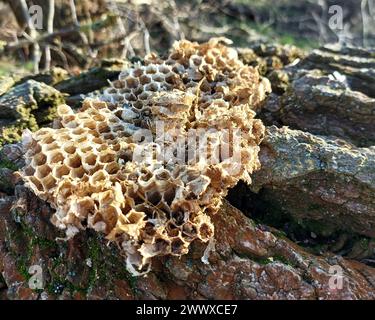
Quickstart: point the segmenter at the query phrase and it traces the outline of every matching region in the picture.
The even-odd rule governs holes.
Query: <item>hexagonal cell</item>
[[[59,144],[55,141],[53,142],[49,144],[43,144],[42,146],[42,150],[45,152],[52,151],[60,148]]]
[[[38,140],[42,140],[45,136],[50,136],[53,132],[53,131],[51,132],[49,128],[43,128],[34,133],[34,138]]]
[[[103,115],[99,114],[94,114],[96,115],[92,115],[94,116],[92,117],[94,121],[98,122],[105,121],[105,117]]]
[[[162,199],[162,196],[158,190],[152,190],[147,192],[146,193],[146,197],[147,201],[156,206],[156,204],[157,206]]]
[[[116,174],[120,169],[119,164],[115,162],[110,162],[112,163],[108,163],[104,166],[104,170],[108,172],[108,174]]]
[[[107,133],[111,132],[111,130],[107,122],[98,122],[97,125],[97,129],[100,134]]]
[[[67,116],[63,118],[62,123],[65,127],[70,128],[72,129],[77,127],[78,125],[77,121],[76,121],[73,119],[70,118],[73,116]]]
[[[47,175],[49,176],[44,177],[41,181],[42,184],[45,190],[50,190],[56,186],[56,181],[57,181],[52,174]]]
[[[152,77],[152,80],[156,82],[163,82],[165,81],[164,77],[165,78],[163,74],[159,73],[155,73]]]
[[[112,82],[113,87],[117,89],[125,88],[124,87],[124,82],[119,80],[115,80],[117,81]]]
[[[92,166],[94,166],[97,162],[97,155],[93,153],[89,153],[91,154],[86,154],[82,159],[82,163],[87,165],[91,167]]]
[[[71,133],[75,135],[80,136],[88,132],[83,128],[79,127],[71,131]]]
[[[162,65],[160,65],[158,69],[158,71],[164,74],[167,74],[171,72],[171,71],[170,67],[164,64]]]
[[[81,144],[79,150],[82,155],[86,155],[91,153],[90,152],[94,149],[93,148],[89,143],[88,141],[87,143]]]
[[[105,150],[107,151],[102,151],[99,155],[99,161],[102,163],[109,163],[114,161],[115,159],[115,153],[109,150]]]
[[[163,196],[163,200],[170,206],[175,198],[176,194],[176,190],[174,186],[171,186],[171,187],[165,190]]]
[[[70,158],[65,159],[65,163],[68,167],[73,168],[77,168],[81,166],[82,165],[81,158],[78,154],[75,154],[69,157]]]
[[[150,76],[144,75],[142,75],[139,79],[140,83],[143,85],[150,83],[151,83],[152,80]]]
[[[201,240],[205,241],[209,240],[212,236],[213,234],[213,230],[212,226],[206,223],[202,223],[198,228],[198,235]]]
[[[179,210],[177,211],[175,211],[171,212],[171,221],[174,225],[178,226],[182,226],[184,223],[186,219],[185,213]]]
[[[157,70],[156,66],[152,65],[148,65],[147,67],[146,65],[145,72],[148,74],[153,74],[157,73],[158,70]]]
[[[34,188],[40,192],[44,192],[44,189],[42,184],[39,179],[34,176],[30,176],[32,177],[28,177],[28,182],[32,184]]]
[[[184,235],[188,236],[192,238],[194,238],[196,237],[198,233],[197,226],[189,221],[185,223],[184,223],[182,227],[182,228]]]
[[[43,136],[43,137],[40,141],[41,144],[50,144],[54,142],[55,142],[55,140],[51,134],[50,134]]]
[[[137,78],[131,77],[129,75],[129,77],[125,79],[126,85],[129,88],[136,88],[139,84],[139,82]]]
[[[64,161],[64,157],[62,153],[61,152],[57,150],[54,150],[48,153],[48,163],[51,164],[62,163]]]
[[[25,176],[33,176],[35,172],[35,168],[33,166],[29,165],[30,166],[25,166],[27,167],[23,168],[23,172]]]
[[[109,177],[107,172],[103,170],[97,170],[90,178],[90,183],[92,183],[94,185],[98,183],[104,183]]]
[[[44,178],[45,177],[52,172],[52,169],[46,164],[39,166],[36,169],[36,171],[35,176],[40,179]]]
[[[176,237],[172,239],[171,244],[171,250],[172,254],[177,255],[181,255],[185,253],[186,253],[187,247],[186,243],[179,237]]]
[[[53,175],[58,179],[64,176],[66,176],[70,174],[70,168],[67,166],[65,165],[62,165],[54,167],[53,171]]]
[[[145,215],[143,212],[139,212],[132,210],[126,216],[127,221],[131,224],[136,224],[143,220],[143,219]]]
[[[125,99],[123,95],[121,94],[116,95],[112,96],[112,97],[114,101],[114,102],[119,103],[123,102]]]
[[[131,91],[131,89],[126,87],[127,88],[124,88],[118,91],[120,92],[117,92],[121,95],[125,95],[126,93],[130,93]]]
[[[73,179],[80,179],[84,176],[85,172],[84,168],[81,166],[80,166],[76,168],[72,168],[70,174]]]
[[[145,90],[149,91],[156,92],[159,90],[159,85],[157,83],[153,82],[152,83],[145,85]]]
[[[169,73],[171,74],[167,74],[165,77],[165,79],[166,83],[171,84],[172,84],[172,85],[177,83],[178,81],[178,79],[174,73]]]
[[[32,164],[34,167],[44,165],[46,163],[47,157],[44,153],[40,152],[41,153],[36,154],[33,159]]]
[[[68,143],[66,143],[63,147],[64,152],[66,152],[68,154],[74,154],[76,151],[76,147],[74,143],[70,142]]]
[[[53,136],[55,140],[64,143],[62,142],[70,141],[71,139],[70,135],[69,134],[64,132],[65,133],[56,134]]]
[[[143,69],[141,68],[137,68],[133,70],[132,75],[135,77],[140,78],[138,77],[142,76],[143,72]]]
[[[162,238],[156,238],[153,245],[155,247],[153,248],[155,253],[161,253],[165,254],[169,252],[171,244],[169,240]]]
[[[149,97],[150,96],[149,93],[145,92],[142,93],[137,97],[141,100],[147,100]]]
[[[109,231],[113,229],[115,226],[117,222],[118,216],[118,212],[115,206],[109,205],[109,206],[102,209],[101,210],[100,212],[106,224],[106,226]]]
[[[92,139],[92,143],[99,145],[101,145],[105,142],[102,141],[104,140],[99,137],[96,137]]]

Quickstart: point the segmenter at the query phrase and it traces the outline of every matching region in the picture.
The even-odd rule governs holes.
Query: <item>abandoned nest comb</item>
[[[254,110],[270,90],[269,81],[259,76],[257,69],[243,64],[237,57],[237,52],[223,44],[223,39],[215,38],[201,45],[187,41],[176,42],[167,57],[163,59],[153,54],[146,57],[143,64],[137,63],[121,73],[118,79],[98,98],[85,100],[81,109],[77,113],[65,104],[58,108],[59,120],[55,121],[53,128],[43,128],[34,133],[25,132],[23,136],[26,164],[21,173],[25,182],[38,196],[51,204],[56,211],[52,218],[52,224],[66,231],[67,238],[88,227],[104,233],[108,239],[117,243],[126,255],[127,267],[135,276],[149,271],[152,257],[166,255],[180,256],[188,252],[189,245],[195,238],[207,243],[213,237],[214,229],[209,216],[217,211],[228,189],[232,187],[241,179],[250,183],[250,174],[259,167],[258,152],[265,128],[259,119],[254,119]],[[191,131],[204,133],[206,144],[199,143],[198,135],[192,135]],[[230,151],[217,157],[217,146]],[[179,144],[180,159],[176,155]],[[240,156],[234,157],[234,148]]]

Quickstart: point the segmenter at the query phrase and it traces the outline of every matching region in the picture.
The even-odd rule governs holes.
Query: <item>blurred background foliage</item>
[[[375,37],[375,0],[307,0],[303,1],[287,0],[121,0],[0,0],[0,76],[9,73],[19,73],[49,69],[53,66],[60,66],[73,74],[96,65],[104,58],[119,58],[136,59],[152,51],[161,53],[168,49],[175,40],[184,39],[204,41],[214,36],[223,36],[232,39],[235,46],[245,47],[251,42],[277,42],[283,44],[291,44],[306,49],[314,48],[324,44],[338,42],[363,46],[373,45]],[[329,28],[330,10],[331,5],[339,5],[342,9],[343,29],[335,31]],[[33,29],[30,20],[36,18],[32,9],[36,4],[42,8],[42,29]]]

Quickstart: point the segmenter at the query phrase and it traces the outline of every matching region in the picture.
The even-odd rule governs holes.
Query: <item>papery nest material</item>
[[[254,118],[255,110],[271,89],[267,79],[260,77],[257,69],[243,64],[237,57],[237,52],[223,44],[221,39],[213,39],[206,43],[200,44],[184,41],[176,42],[167,57],[163,59],[153,54],[146,57],[143,65],[137,63],[120,74],[119,78],[98,98],[85,100],[81,109],[77,113],[65,104],[58,108],[59,119],[55,122],[53,128],[43,128],[34,133],[24,132],[23,145],[25,149],[26,165],[21,172],[26,184],[41,198],[49,202],[56,210],[51,223],[66,231],[67,238],[73,237],[80,230],[89,227],[105,234],[108,239],[117,243],[126,255],[127,267],[135,276],[149,271],[152,257],[167,255],[179,256],[187,253],[191,242],[197,239],[206,243],[213,239],[214,228],[209,216],[216,213],[228,189],[232,187],[241,179],[250,183],[250,174],[260,166],[258,159],[259,145],[264,135],[264,127],[260,120]],[[190,132],[203,132],[206,142],[201,144],[197,134],[192,136]],[[222,154],[216,152],[219,147],[228,151]]]

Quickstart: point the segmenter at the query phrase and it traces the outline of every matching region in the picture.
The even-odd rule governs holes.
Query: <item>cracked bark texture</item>
[[[54,239],[62,235],[49,222],[52,211],[48,205],[38,199],[24,187],[20,185],[16,187],[15,196],[3,196],[0,202],[0,270],[3,278],[0,293],[1,297],[9,299],[165,299],[169,298],[192,299],[375,299],[375,269],[355,261],[346,260],[339,256],[327,255],[320,257],[314,256],[278,234],[277,230],[257,224],[226,202],[218,213],[212,217],[216,229],[215,248],[209,255],[209,265],[200,261],[206,247],[198,242],[194,243],[190,253],[180,259],[172,257],[162,258],[154,261],[154,271],[144,277],[133,278],[125,271],[122,258],[116,248],[95,233],[83,232],[67,242]],[[30,289],[28,285],[28,269],[30,265],[38,265],[42,267],[44,280],[44,288],[37,291]],[[344,279],[342,289],[330,289],[329,285],[332,274],[331,265],[342,269]]]
[[[225,201],[220,211],[212,217],[215,228],[215,249],[210,252],[207,265],[201,261],[206,247],[198,242],[193,243],[189,254],[180,258],[166,257],[153,261],[153,271],[145,277],[134,278],[126,271],[120,251],[101,236],[89,230],[82,232],[69,241],[58,239],[65,236],[49,222],[53,210],[22,185],[14,171],[23,166],[22,151],[18,144],[5,144],[0,152],[0,299],[299,299],[375,299],[375,268],[371,267],[375,260],[375,204],[373,195],[375,187],[374,126],[374,51],[360,48],[339,48],[332,46],[313,51],[309,56],[293,47],[268,45],[252,45],[250,49],[238,50],[243,60],[260,68],[272,82],[273,93],[258,115],[269,126],[260,153],[262,169],[253,176],[253,185],[234,192],[243,213]],[[34,80],[47,82],[62,92],[72,94],[65,100],[78,106],[83,95],[105,87],[108,79],[116,78],[126,62],[110,61],[79,75],[60,81],[52,80],[44,75],[38,78],[24,79],[18,82],[11,78],[0,80],[1,99],[11,90]],[[297,241],[287,233],[260,222],[247,208],[254,199],[266,206],[266,212],[285,213],[291,220],[309,223],[314,234],[329,236],[336,231],[341,236],[332,243],[324,242],[325,249],[316,254],[302,241]],[[28,283],[31,276],[28,268],[33,265],[42,266],[44,283],[41,290],[31,290]],[[341,253],[349,234],[359,238],[344,259]],[[343,287],[335,289],[334,272],[338,267],[343,273]],[[0,126],[8,125],[18,117],[17,110],[12,110],[14,117],[9,120],[0,115]],[[23,121],[21,128],[35,125],[33,112],[30,121]],[[333,287],[328,286],[333,279]]]
[[[78,95],[86,94],[91,92],[102,88],[108,85],[108,81],[112,81],[116,79],[120,73],[127,65],[127,61],[123,60],[115,59],[110,59],[108,60],[103,60],[100,66],[92,68],[85,72],[83,72],[77,76],[66,79],[60,82],[55,85],[56,89],[64,93],[67,93],[73,96]]]
[[[265,140],[262,142],[260,155],[261,169],[254,174],[253,183],[250,188],[259,194],[261,198],[272,206],[281,208],[286,211],[297,220],[315,220],[324,224],[325,229],[336,230],[343,230],[368,236],[375,237],[375,201],[374,197],[375,187],[375,148],[358,148],[342,140],[335,140],[297,130],[292,130],[286,127],[280,128],[274,126],[268,127]]]
[[[281,88],[272,95],[260,116],[268,125],[273,124],[280,126],[285,125],[311,133],[342,138],[358,146],[372,146],[375,141],[375,78],[374,70],[375,66],[375,58],[372,51],[352,48],[340,48],[333,46],[329,46],[315,50],[297,64],[288,66],[278,72],[274,78],[270,77],[273,87]]]
[[[54,88],[44,83],[33,80],[27,80],[12,87],[5,93],[0,96],[0,145],[4,143],[12,143],[19,140],[23,130],[27,128],[34,130],[38,129],[39,125],[42,125],[52,121],[55,116],[55,110],[57,106],[65,102],[65,96]]]

